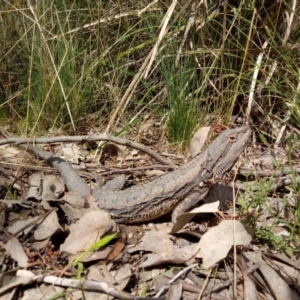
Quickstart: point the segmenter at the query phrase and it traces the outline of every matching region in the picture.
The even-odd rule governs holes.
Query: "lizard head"
[[[223,131],[215,141],[209,145],[208,149],[208,156],[212,162],[209,169],[215,175],[219,177],[227,171],[232,168],[235,163],[244,149],[249,138],[251,134],[251,129],[247,126]]]

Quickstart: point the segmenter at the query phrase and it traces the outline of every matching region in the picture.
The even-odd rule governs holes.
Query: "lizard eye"
[[[232,143],[236,142],[237,138],[237,136],[235,135],[230,135],[228,139],[230,140],[228,141]]]

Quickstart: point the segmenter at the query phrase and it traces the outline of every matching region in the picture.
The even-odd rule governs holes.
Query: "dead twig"
[[[172,283],[173,283],[184,274],[188,272],[191,269],[198,266],[198,263],[191,265],[185,268],[179,272],[166,284],[158,291],[154,298],[157,299],[168,289],[169,289]]]
[[[223,290],[232,284],[232,280],[231,278],[229,279],[223,283],[215,287],[211,290],[207,291],[204,292],[202,296],[205,296],[209,294],[216,293],[217,293]],[[260,267],[260,264],[255,264],[244,271],[246,275],[247,275],[254,272],[255,271]],[[241,275],[237,278],[237,282],[241,282],[239,281],[243,279],[243,276]]]
[[[11,184],[13,185],[15,181],[19,181],[27,185],[29,185],[28,181],[21,178],[19,177],[21,176],[16,176],[14,173],[9,170],[4,169],[1,165],[0,168],[0,173],[1,173],[8,178],[11,177],[13,177],[15,179],[13,183]]]
[[[157,298],[147,297],[140,297],[132,295],[124,291],[121,291],[112,285],[106,282],[99,282],[88,280],[81,279],[81,280],[62,278],[54,276],[47,276],[39,275],[32,278],[31,282],[42,282],[59,286],[76,288],[82,290],[97,291],[105,293],[119,299],[145,300],[163,300],[164,297]]]

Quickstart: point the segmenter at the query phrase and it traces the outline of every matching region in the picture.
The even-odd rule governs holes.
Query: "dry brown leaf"
[[[282,299],[299,300],[298,296],[289,286],[276,271],[267,264],[261,257],[261,253],[251,252],[246,252],[244,254],[250,262],[254,262],[256,264],[260,264],[259,269],[264,278],[265,282],[266,282],[268,287],[272,294],[275,299]]]
[[[17,238],[13,237],[6,242],[6,243],[1,245],[12,258],[18,262],[18,266],[22,268],[26,268],[28,264],[28,258],[20,242],[19,242]]]
[[[218,262],[226,257],[229,251],[233,245],[246,245],[250,243],[254,234],[252,229],[248,227],[240,222],[235,220],[223,220],[219,225],[212,228],[203,235],[198,245],[200,250],[196,256],[198,258],[203,258],[203,268],[209,268]]]
[[[180,248],[173,244],[171,240],[172,236],[160,231],[153,230],[146,233],[143,238],[141,242],[136,246],[127,250],[130,253],[143,250],[144,251],[151,252],[154,254],[148,254],[146,259],[140,267],[145,267],[154,266],[159,264],[170,263],[177,263],[175,264],[184,263],[194,263],[194,256],[197,251],[197,245],[195,244]]]
[[[210,126],[206,127],[202,127],[197,130],[192,139],[190,144],[190,148],[189,150],[190,154],[193,158],[200,153],[204,145],[208,135],[211,128]]]
[[[24,233],[27,234],[34,228],[34,235],[36,242],[34,245],[38,250],[45,245],[50,237],[58,230],[63,230],[59,223],[58,224],[58,219],[56,211],[53,211],[45,217],[40,220],[40,216],[30,217],[24,220],[17,221],[11,226],[7,229],[10,233],[14,234],[21,230],[25,228],[20,234]]]
[[[116,286],[119,290],[123,290],[127,285],[132,275],[132,270],[131,272],[132,265],[130,264],[124,264],[117,270],[111,271],[111,275],[112,275],[114,279],[117,284]]]
[[[57,199],[60,194],[64,191],[64,183],[62,179],[54,175],[48,175],[44,176],[43,174],[35,173],[30,176],[28,181],[30,186],[27,192],[27,200],[33,198],[37,200],[42,200],[42,204],[44,208],[48,210],[52,208],[49,205],[48,201]]]
[[[292,266],[290,266],[285,263],[280,262],[275,260],[272,260],[272,264],[278,268],[280,274],[287,282],[291,284],[291,280],[293,280],[295,282],[300,282],[300,274],[299,270],[298,270]]]
[[[69,221],[74,221],[79,219],[83,217],[86,213],[91,212],[96,210],[97,209],[93,207],[83,208],[75,208],[70,205],[66,203],[67,204],[60,204],[60,208],[62,209]]]
[[[288,257],[287,256],[285,253],[276,253],[274,254],[270,254],[270,256],[276,258],[278,260],[282,261],[286,264],[294,267],[298,270],[300,270],[300,261],[296,256]],[[300,280],[299,281],[300,283]]]
[[[125,230],[121,230],[121,232],[120,236],[118,240],[114,245],[112,249],[106,259],[106,263],[107,262],[111,261],[119,255],[124,248],[125,247],[126,239],[126,234]]]
[[[44,240],[50,237],[58,230],[64,231],[63,230],[58,221],[57,211],[52,211],[47,217],[40,221],[38,223],[35,227],[34,236],[35,240]]]
[[[179,281],[176,283],[171,285],[170,289],[168,291],[166,296],[166,300],[180,300],[182,296],[182,285],[180,281]]]
[[[60,252],[67,252],[74,255],[89,248],[93,244],[98,240],[106,233],[108,229],[116,228],[115,223],[107,212],[100,210],[88,212],[84,215],[74,224],[70,225],[70,234],[60,248]]]
[[[254,300],[259,299],[257,295],[256,287],[254,282],[248,277],[250,276],[245,276],[244,281],[244,300]]]
[[[216,202],[205,204],[192,210],[192,211],[185,213],[182,214],[177,217],[176,221],[172,227],[169,233],[173,234],[174,233],[178,232],[181,229],[196,215],[200,213],[214,213],[219,212],[219,209],[218,208],[220,203],[221,202],[217,201]]]

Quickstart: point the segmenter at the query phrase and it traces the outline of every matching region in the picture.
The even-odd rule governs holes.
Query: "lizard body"
[[[115,218],[117,222],[134,223],[138,223],[151,220],[168,213],[174,210],[172,220],[174,221],[178,214],[189,209],[206,196],[214,180],[214,177],[222,175],[232,167],[244,149],[247,142],[251,134],[251,128],[246,126],[240,128],[225,130],[201,153],[192,160],[174,171],[146,183],[136,185],[130,188],[120,191],[109,191],[101,189],[97,189],[92,192],[93,196],[98,203],[99,207],[107,211]],[[90,188],[68,163],[59,157],[41,149],[29,145],[25,147],[33,152],[38,156],[54,166],[61,174],[69,191],[78,190],[85,196],[91,195]]]

